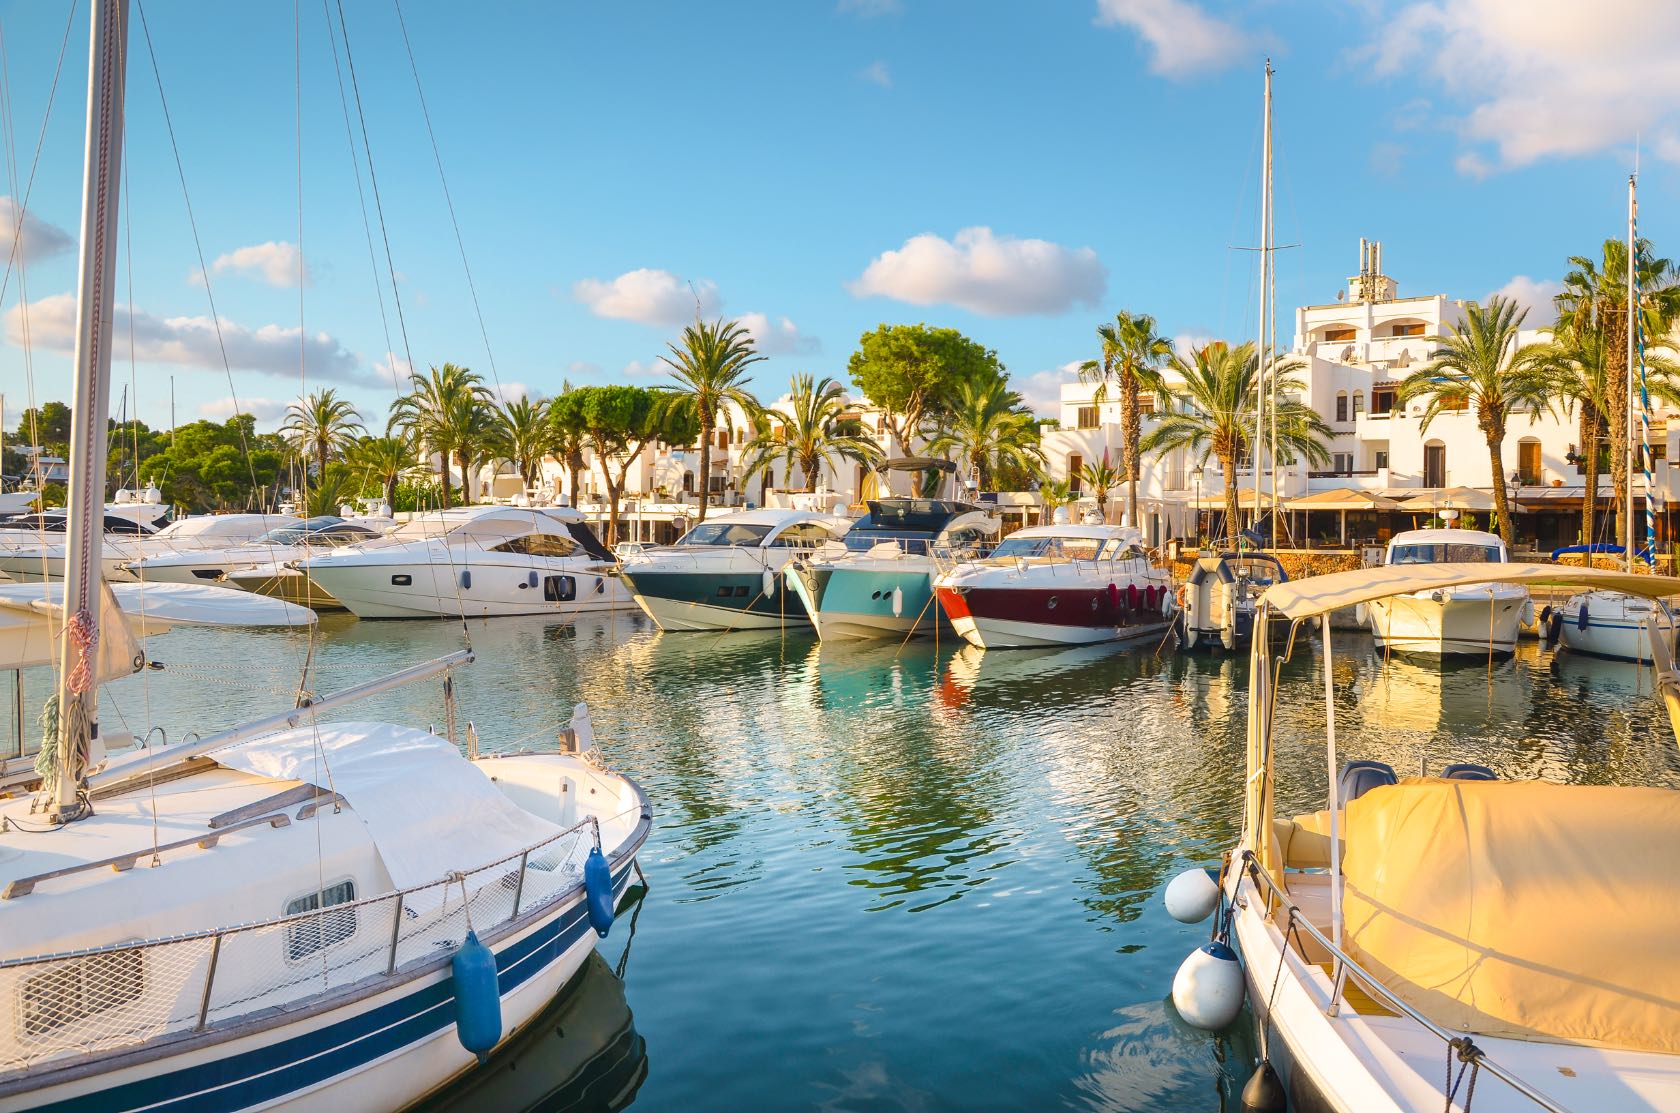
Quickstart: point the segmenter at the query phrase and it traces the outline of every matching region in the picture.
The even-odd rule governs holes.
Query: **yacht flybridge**
[[[457,508],[417,516],[382,538],[284,562],[284,567],[300,573],[362,619],[452,616],[480,617],[613,610],[632,606],[627,595],[611,574],[614,559],[595,537],[581,512],[570,508],[524,508],[496,505]]]
[[[1216,911],[1214,940],[1188,957],[1173,984],[1179,1013],[1201,1027],[1221,1028],[1237,1019],[1246,989],[1263,1059],[1250,1088],[1258,1095],[1287,1090],[1292,1108],[1346,1111],[1474,1111],[1674,1109],[1680,1096],[1680,964],[1673,959],[1672,912],[1680,898],[1680,793],[1672,789],[1508,779],[1468,755],[1436,776],[1401,776],[1380,761],[1338,762],[1336,672],[1328,616],[1338,608],[1485,584],[1612,590],[1652,599],[1680,591],[1676,578],[1551,566],[1476,561],[1389,566],[1275,585],[1261,599],[1251,657],[1243,831],[1213,883],[1199,870],[1180,875],[1166,889],[1169,911],[1189,923]],[[1303,625],[1322,625],[1318,651],[1325,697],[1323,762],[1299,763],[1300,737],[1276,738],[1273,724],[1306,720],[1275,709],[1282,672]],[[1300,794],[1288,779],[1314,769],[1331,772],[1324,810],[1292,818],[1276,814],[1276,801]],[[1287,649],[1275,657],[1264,634],[1270,623],[1287,628]]]
[[[1476,655],[1508,655],[1514,652],[1520,625],[1533,622],[1533,606],[1527,588],[1491,577],[1485,582],[1465,582],[1377,599],[1363,606],[1361,619],[1369,622],[1378,648],[1429,656]],[[1433,564],[1483,563],[1494,570],[1510,561],[1503,539],[1494,534],[1466,529],[1424,529],[1398,533],[1389,541],[1384,564],[1410,568]]]

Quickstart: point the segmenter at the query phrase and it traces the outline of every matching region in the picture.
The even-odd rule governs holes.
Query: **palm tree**
[[[359,420],[359,413],[351,402],[337,396],[335,389],[327,388],[309,394],[290,404],[280,430],[283,435],[288,435],[297,443],[300,456],[306,458],[313,454],[317,477],[324,480],[331,455],[347,449],[355,443],[357,435],[365,430]]]
[[[1496,295],[1484,307],[1475,302],[1466,303],[1464,323],[1449,326],[1447,335],[1428,338],[1436,347],[1430,362],[1409,374],[1400,384],[1396,395],[1397,405],[1419,398],[1429,399],[1418,428],[1422,434],[1439,414],[1473,408],[1488,449],[1499,532],[1508,548],[1513,542],[1508,495],[1503,477],[1502,449],[1510,417],[1518,413],[1550,412],[1555,377],[1547,371],[1543,344],[1518,345],[1518,334],[1527,311],[1519,310],[1514,300]]]
[[[1043,522],[1048,523],[1053,516],[1055,510],[1063,506],[1071,505],[1079,497],[1073,492],[1071,482],[1068,478],[1061,480],[1047,480],[1041,483],[1038,492],[1042,507],[1041,516]]]
[[[925,450],[931,455],[957,452],[981,489],[990,489],[996,469],[1009,463],[1033,473],[1041,470],[1044,460],[1036,418],[1017,392],[1009,390],[1006,379],[988,378],[982,380],[966,379],[960,382],[950,411],[942,417],[943,428],[922,430],[929,439]]]
[[[1199,463],[1204,463],[1211,453],[1219,462],[1224,480],[1227,532],[1234,534],[1239,523],[1236,466],[1240,456],[1250,455],[1259,382],[1259,365],[1254,344],[1246,342],[1233,348],[1221,340],[1193,349],[1188,360],[1175,355],[1170,366],[1184,384],[1171,392],[1181,404],[1161,416],[1156,428],[1141,439],[1140,452],[1151,453],[1182,448],[1199,453]],[[1301,390],[1303,385],[1289,373],[1298,365],[1288,360],[1273,365],[1279,401],[1275,412],[1279,462],[1290,463],[1299,455],[1320,467],[1330,459],[1325,443],[1334,433],[1322,417],[1290,393]]]
[[[410,377],[411,391],[397,399],[392,411],[391,427],[404,429],[414,441],[442,457],[442,502],[445,509],[451,505],[449,464],[452,455],[462,461],[463,495],[470,502],[466,473],[472,453],[482,441],[488,423],[483,416],[488,395],[480,377],[466,368],[446,362],[441,368],[431,366],[426,377],[414,372]]]
[[[1120,389],[1122,439],[1122,477],[1128,484],[1128,521],[1135,525],[1138,520],[1138,483],[1140,476],[1141,414],[1140,393],[1145,388],[1162,398],[1168,393],[1160,368],[1174,356],[1171,341],[1157,333],[1154,317],[1122,310],[1113,322],[1100,325],[1097,330],[1101,346],[1101,359],[1084,362],[1079,369],[1081,381],[1099,383],[1092,400],[1099,405],[1103,404],[1110,381],[1117,381]]]
[[[1581,255],[1569,258],[1572,269],[1563,279],[1563,289],[1554,300],[1559,312],[1557,330],[1595,330],[1602,333],[1606,359],[1606,415],[1609,427],[1614,513],[1619,519],[1628,488],[1628,449],[1625,415],[1628,409],[1627,339],[1628,335],[1627,244],[1620,239],[1606,239],[1599,262]],[[1636,276],[1645,336],[1661,338],[1680,315],[1680,277],[1669,260],[1652,257],[1649,241],[1636,240]],[[1631,543],[1631,523],[1621,523],[1617,532],[1624,542]]]
[[[755,437],[746,445],[747,461],[742,472],[745,480],[781,459],[784,463],[784,476],[791,476],[792,467],[798,466],[807,490],[813,490],[824,468],[839,458],[870,466],[884,455],[878,444],[864,430],[859,420],[845,414],[848,404],[842,384],[827,376],[818,383],[809,373],[796,373],[792,378],[788,400],[782,407],[759,411]]]
[[[527,488],[534,486],[543,459],[554,447],[554,428],[548,418],[546,401],[534,402],[523,396],[516,401],[499,405],[493,412],[494,438],[497,449],[511,459]]]
[[[395,507],[396,487],[400,478],[415,462],[415,447],[405,438],[393,436],[363,438],[349,453],[350,461],[380,483],[384,505]]]
[[[750,418],[758,408],[753,396],[745,389],[747,367],[766,358],[756,353],[752,335],[736,321],[717,320],[708,324],[697,319],[695,324],[684,328],[680,342],[667,345],[672,355],[660,358],[669,365],[676,384],[668,389],[689,397],[700,432],[699,485],[701,495],[695,521],[704,522],[707,512],[712,437],[718,421],[730,402],[746,410]]]
[[[1082,487],[1087,487],[1092,491],[1098,505],[1099,513],[1106,522],[1106,506],[1109,491],[1125,482],[1126,478],[1123,472],[1111,465],[1105,452],[1101,461],[1083,464],[1077,474]]]

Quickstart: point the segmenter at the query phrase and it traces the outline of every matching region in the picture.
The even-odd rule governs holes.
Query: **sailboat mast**
[[[1265,384],[1267,340],[1266,329],[1271,257],[1270,244],[1272,112],[1271,80],[1273,71],[1268,58],[1265,68],[1263,107],[1263,146],[1261,191],[1259,301],[1257,336],[1255,396],[1255,426],[1250,455],[1253,472],[1254,511],[1252,520],[1257,533],[1262,522],[1261,473],[1265,426]]]
[[[1628,241],[1627,246],[1628,266],[1626,282],[1627,300],[1627,352],[1624,378],[1626,395],[1624,420],[1626,424],[1625,496],[1621,525],[1621,531],[1627,570],[1632,573],[1634,566],[1633,529],[1633,512],[1634,390],[1636,316],[1638,309],[1636,262],[1636,227],[1637,215],[1636,174],[1630,174],[1628,182]]]
[[[97,670],[101,580],[100,555],[105,482],[115,254],[117,245],[118,189],[122,148],[128,0],[93,0],[90,23],[90,50],[84,186],[77,293],[77,324],[67,496],[67,525],[63,606],[67,626],[61,645],[58,694],[59,728],[53,822],[64,823],[81,817],[85,806],[80,799],[90,740],[97,736]]]

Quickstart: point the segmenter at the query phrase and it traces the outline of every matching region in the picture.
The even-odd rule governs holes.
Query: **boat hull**
[[[690,632],[780,629],[786,626],[806,626],[811,621],[800,597],[784,586],[766,595],[764,572],[756,569],[739,571],[621,571],[620,576],[635,601],[663,632]],[[772,575],[768,581],[775,586],[781,577]]]
[[[634,604],[622,585],[607,572],[529,558],[519,565],[483,564],[440,566],[432,563],[336,564],[324,559],[311,564],[308,578],[360,618],[489,617],[543,614],[569,614],[626,609]]]
[[[1132,642],[1163,637],[1170,620],[1157,610],[1142,610],[1121,615],[1110,602],[1111,594],[1106,587],[1008,588],[973,587],[962,589],[942,585],[936,589],[939,601],[957,634],[980,648],[1002,648]]]
[[[891,567],[911,564],[909,560],[891,561],[885,569],[855,568],[841,565],[790,566],[786,579],[802,601],[821,640],[870,640],[931,634],[942,613],[934,603],[931,561],[923,567]]]
[[[226,586],[264,595],[317,610],[344,611],[347,607],[301,571],[287,569],[279,571],[235,570],[223,578]]]
[[[1647,629],[1651,624],[1665,633],[1669,646],[1674,646],[1675,633],[1673,620],[1659,607],[1651,607],[1643,600],[1633,600],[1619,593],[1594,592],[1572,597],[1561,608],[1560,641],[1572,652],[1610,659],[1650,664],[1652,659]],[[1582,619],[1583,607],[1586,612],[1584,623]]]
[[[1484,593],[1451,596],[1438,600],[1431,596],[1401,595],[1369,602],[1368,617],[1377,648],[1421,656],[1480,656],[1513,654],[1528,598],[1526,592],[1498,592],[1491,595]]]
[[[0,1094],[0,1111],[47,1107],[64,1111],[156,1111],[272,1109],[302,1110],[391,1109],[407,1107],[474,1066],[477,1059],[460,1045],[455,1029],[455,1005],[449,961],[445,958],[385,991],[346,990],[343,1003],[244,1026],[258,1030],[188,1036],[175,1045],[137,1051],[130,1062],[102,1056],[98,1072],[76,1077],[75,1066],[59,1069],[67,1078],[53,1081],[49,1068],[34,1073],[27,1091]],[[596,941],[580,892],[577,898],[537,912],[486,940],[496,955],[504,1041],[544,1008],[587,959]],[[613,873],[615,901],[630,885],[635,848],[617,860]]]

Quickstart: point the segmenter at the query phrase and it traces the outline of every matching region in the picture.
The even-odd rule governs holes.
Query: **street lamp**
[[[1202,480],[1204,465],[1198,464],[1193,470],[1195,495],[1192,506],[1195,518],[1195,526],[1196,546],[1199,551],[1202,547],[1202,509],[1201,502]]]

